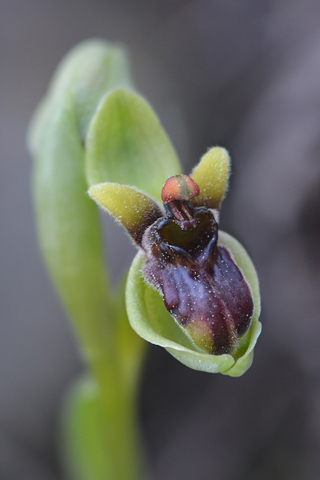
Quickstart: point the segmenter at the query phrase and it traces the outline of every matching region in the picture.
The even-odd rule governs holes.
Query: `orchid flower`
[[[132,186],[106,182],[93,185],[89,190],[89,195],[122,225],[139,250],[130,270],[127,285],[127,314],[132,327],[142,337],[152,343],[163,346],[175,357],[190,367],[199,370],[224,373],[234,376],[242,375],[250,366],[253,358],[253,349],[261,328],[258,320],[260,312],[260,299],[257,275],[250,259],[243,247],[231,236],[219,230],[219,211],[227,188],[230,169],[230,160],[227,150],[215,146],[207,152],[189,176],[180,174],[170,177],[165,183],[161,192],[162,205],[145,192]]]

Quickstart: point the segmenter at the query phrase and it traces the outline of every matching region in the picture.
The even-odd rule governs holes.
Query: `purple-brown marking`
[[[166,308],[179,324],[184,327],[196,344],[212,353],[219,355],[232,352],[241,336],[248,330],[253,312],[253,302],[250,290],[240,270],[226,248],[217,245],[218,233],[218,226],[211,211],[204,208],[192,208],[187,201],[187,207],[193,221],[189,229],[183,228],[183,224],[175,214],[167,210],[167,217],[160,219],[147,230],[142,245],[148,255],[144,270],[145,278],[162,293]],[[202,333],[205,338],[201,338]]]

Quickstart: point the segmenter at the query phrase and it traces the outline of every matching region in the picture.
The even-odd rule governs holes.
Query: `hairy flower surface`
[[[166,347],[172,354],[191,367],[208,371],[219,371],[236,375],[243,373],[251,365],[253,347],[260,330],[258,319],[260,306],[258,282],[253,265],[243,248],[231,237],[219,232],[219,210],[227,187],[229,174],[229,155],[225,149],[215,147],[206,154],[190,175],[177,175],[169,178],[163,187],[161,194],[163,205],[159,205],[154,199],[133,187],[111,183],[98,184],[91,187],[88,193],[123,225],[139,249],[139,255],[130,272],[128,284],[128,315],[132,325],[139,334],[148,340]],[[165,308],[184,335],[184,340],[168,323],[168,318],[155,322],[155,317],[164,316],[163,308],[151,301],[146,290],[151,287],[161,295]],[[172,350],[171,346],[158,340],[159,335],[168,340],[181,345]],[[215,366],[207,367],[208,356],[219,360]],[[196,357],[190,360],[184,354],[184,349],[190,350]],[[145,288],[141,282],[141,272],[144,279]]]

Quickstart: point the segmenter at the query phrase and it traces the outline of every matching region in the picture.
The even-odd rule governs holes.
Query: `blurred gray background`
[[[150,347],[143,379],[141,398],[141,421],[149,458],[149,466],[155,480],[288,480],[318,480],[320,473],[320,253],[320,3],[316,0],[157,0],[89,0],[0,0],[1,98],[1,187],[0,260],[1,264],[0,343],[0,480],[62,480],[56,448],[58,411],[66,388],[82,369],[73,335],[46,273],[38,251],[30,191],[31,162],[25,147],[26,130],[31,114],[44,93],[53,71],[63,55],[79,41],[92,37],[100,37],[128,45],[136,85],[153,105],[169,133],[188,173],[208,147],[218,144],[228,148],[234,160],[230,191],[222,210],[222,227],[243,242],[256,264],[261,279],[263,333],[257,344],[253,367],[240,379],[194,372],[181,365],[160,348]],[[108,225],[108,251],[112,251],[115,280],[123,274],[135,252],[120,229],[110,221]]]

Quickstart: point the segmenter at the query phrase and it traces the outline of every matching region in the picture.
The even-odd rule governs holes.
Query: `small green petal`
[[[176,154],[157,117],[147,102],[139,96],[123,89],[118,89],[110,93],[101,105],[89,129],[86,147],[87,151],[86,161],[87,175],[89,185],[105,182],[114,182],[134,186],[144,191],[158,200],[161,200],[161,189],[168,177],[180,173],[180,165]]]
[[[197,166],[195,166],[190,176],[200,187],[200,195],[192,200],[192,204],[195,206],[204,206],[215,209],[219,207],[225,195],[228,185],[228,181],[230,169],[230,158],[226,149],[219,147],[214,147],[207,152],[201,159]]]
[[[140,252],[135,258],[129,272],[126,294],[127,311],[129,320],[133,329],[146,340],[154,344],[162,346],[176,358],[184,364],[193,369],[213,373],[221,373],[233,376],[240,376],[249,368],[252,362],[254,346],[261,330],[261,326],[258,320],[260,312],[260,298],[258,280],[253,264],[243,247],[235,239],[221,231],[219,244],[229,248],[236,263],[241,269],[251,289],[255,306],[252,322],[248,332],[241,340],[237,349],[233,355],[228,354],[216,355],[205,353],[195,346],[186,333],[175,321],[165,308],[161,295],[146,282],[141,274],[145,260],[144,254]]]
[[[143,233],[146,228],[156,221],[160,217],[162,216],[162,212],[156,202],[150,197],[132,187],[115,183],[110,183],[106,182],[101,184],[93,185],[89,190],[89,194],[98,204],[119,221],[136,243],[140,246]]]

